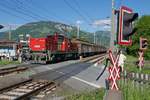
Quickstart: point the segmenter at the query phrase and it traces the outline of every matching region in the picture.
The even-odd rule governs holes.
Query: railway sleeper
[[[17,97],[13,96],[5,95],[1,94],[0,97],[1,100],[13,100]]]
[[[15,68],[17,67],[13,68],[8,69],[8,68],[4,70],[4,69],[0,71],[0,76],[4,76],[4,75],[13,73],[17,72],[18,73],[27,69],[27,67],[22,67],[18,68],[20,67]]]
[[[46,88],[36,95],[30,98],[33,100],[37,100],[41,99],[46,96],[46,95],[51,93],[52,92],[56,89],[56,85],[55,85],[51,87],[48,87]]]
[[[35,97],[36,98],[41,98],[41,99],[46,95],[50,93],[56,89],[56,84],[53,82],[45,81],[41,81],[43,80],[38,81],[30,79],[30,80],[25,81],[21,83],[11,86],[7,88],[3,89],[2,90],[0,93],[0,100],[21,100],[33,98]]]
[[[16,88],[18,89],[14,89],[14,91],[19,92],[31,92],[33,90],[22,88],[24,89],[20,88]]]
[[[15,89],[19,87],[20,86],[24,85],[32,81],[32,79],[27,79],[29,80],[26,80],[20,83],[16,84],[13,85],[2,89],[0,89],[0,94],[4,92],[6,92],[12,90],[12,87],[14,89],[15,87]]]
[[[29,98],[34,95],[37,94],[42,90],[49,86],[52,86],[56,84],[54,82],[50,82],[46,84],[45,85],[33,90],[33,91],[30,92],[19,97],[14,100],[20,100],[24,99]]]
[[[2,94],[5,94],[3,95],[15,96],[15,97],[20,96],[26,94],[25,92],[20,92],[16,91],[18,92],[14,91],[10,91]]]

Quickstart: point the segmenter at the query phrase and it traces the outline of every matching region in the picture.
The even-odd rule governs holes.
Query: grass
[[[19,64],[19,62],[17,61],[13,61],[5,60],[1,60],[0,63],[0,65],[4,66],[3,65],[15,64]]]
[[[139,87],[134,85],[133,82],[128,80],[127,83],[123,83],[122,86],[120,82],[120,86],[119,86],[122,91],[123,95],[123,100],[150,100],[150,85],[142,84],[144,85],[139,85]]]
[[[135,63],[138,59],[138,58],[128,55],[126,55],[127,58],[124,66],[126,67],[124,67],[127,71],[139,73],[150,74],[150,63],[145,63],[144,67],[141,72],[137,67],[137,65],[135,65]]]
[[[104,92],[105,94],[105,89],[98,89],[94,91],[81,93],[72,95],[67,97],[65,100],[103,100]]]

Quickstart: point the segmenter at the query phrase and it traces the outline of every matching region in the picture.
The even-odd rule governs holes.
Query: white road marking
[[[101,86],[93,83],[80,78],[75,76],[70,77],[72,78],[87,84],[96,88],[101,88]],[[63,75],[67,73],[60,71],[54,71]],[[56,68],[47,67],[46,69],[52,70]],[[96,63],[96,65],[95,68],[97,65]]]
[[[75,76],[70,77],[74,79],[75,79],[87,84],[97,88],[101,88],[102,87],[98,85],[87,81],[82,79]]]
[[[48,67],[46,68],[50,70],[54,69],[55,68]]]
[[[77,77],[75,76],[70,77],[77,80],[78,80],[89,85],[97,88],[101,88],[102,87],[98,85],[87,81]],[[59,71],[54,71],[61,74],[66,74],[66,73]]]
[[[63,74],[67,74],[66,73],[59,71],[55,71],[55,72],[65,75]]]

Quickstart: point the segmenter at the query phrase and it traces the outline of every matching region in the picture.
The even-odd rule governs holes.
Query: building
[[[17,57],[17,48],[18,50],[17,46],[18,48],[17,44],[18,46],[17,42],[8,40],[0,40],[0,58],[16,59],[15,58]]]

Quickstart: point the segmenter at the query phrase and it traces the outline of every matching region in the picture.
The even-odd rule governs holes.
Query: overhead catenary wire
[[[23,12],[25,11],[20,10],[8,5],[9,4],[1,3],[0,6],[3,7],[3,8],[13,12],[15,12],[19,14],[21,14],[25,16],[29,17],[33,19],[37,19],[38,21],[38,18],[29,14],[30,13]]]
[[[27,14],[25,15],[32,17],[30,18],[35,19],[38,20],[42,18],[36,15],[32,12],[30,10],[26,9],[19,4],[19,3],[14,0],[15,1],[11,2],[8,0],[9,1],[6,0],[7,4],[13,8],[13,9],[18,10],[20,11],[18,12],[22,12]]]
[[[46,17],[41,14],[40,15],[30,10],[33,8],[29,5],[28,4],[24,4],[24,2],[19,0],[15,0],[16,4],[19,5],[18,7],[23,10],[31,14],[32,14],[32,15],[44,20],[48,20],[50,19]],[[24,7],[24,5],[25,5],[25,6]]]
[[[49,11],[46,9],[43,8],[45,7],[37,5],[36,3],[31,0],[26,0],[27,2],[25,3],[31,6],[37,10],[35,11],[39,11],[46,12],[46,15],[43,16],[46,16],[48,18],[52,17],[53,18],[57,18],[53,16],[52,16],[51,12],[49,15]],[[42,14],[43,14],[43,13],[42,12]]]
[[[60,16],[58,16],[55,12],[50,9],[48,9],[44,6],[40,6],[36,3],[31,0],[25,0],[30,2],[29,3],[27,3],[36,8],[41,8],[39,10],[47,13],[47,15],[52,17],[56,19],[60,19],[59,20],[64,22],[65,21],[69,23],[73,23],[69,21],[70,20],[65,19]]]
[[[18,5],[18,3],[15,2],[12,2],[14,3],[17,4],[17,5],[12,5],[12,3],[5,1],[5,3],[3,2],[3,4],[1,4],[0,6],[8,10],[14,11],[13,12],[16,12],[23,15],[29,17],[35,20],[36,19],[36,20],[39,20],[39,19],[45,19],[39,16],[34,14],[35,14],[22,6]],[[7,4],[6,4],[7,3]]]
[[[29,21],[30,20],[21,16],[19,16],[15,14],[10,11],[8,11],[5,9],[0,8],[0,12],[2,12],[6,14],[11,16],[12,18],[14,16],[21,19],[25,21]]]
[[[85,23],[90,23],[90,21],[81,14],[83,13],[81,13],[75,8],[66,0],[63,0],[68,7],[69,7],[78,15],[84,20],[87,22]]]
[[[47,13],[47,15],[50,15],[52,17],[56,19],[62,19],[54,13],[55,13],[48,10],[45,7],[36,5],[37,4],[32,2],[32,0],[29,0],[28,2],[23,2],[23,1],[22,2],[18,0],[14,0],[19,2],[16,2],[16,4],[18,4],[20,6],[20,9],[24,8],[23,10],[27,10],[28,9],[23,6],[23,5],[26,5],[28,8],[33,9],[33,7],[36,8],[36,13],[37,11],[40,10],[40,14],[41,14],[41,10],[42,12],[46,12]],[[42,13],[44,16],[47,17],[48,20],[50,20],[50,17],[45,15]],[[64,19],[61,20],[63,21],[64,24]],[[66,21],[68,22],[71,23],[70,21]],[[31,11],[30,12],[32,13]],[[28,2],[30,2],[28,3]],[[48,13],[50,13],[48,14]],[[41,19],[43,19],[41,18]],[[31,8],[32,7],[32,8]],[[40,8],[40,9],[39,8]]]
[[[93,22],[93,20],[85,10],[83,10],[77,0],[72,0],[76,5],[78,7],[79,11],[83,11],[81,12],[85,14],[83,15],[86,15],[88,19],[92,22]]]

